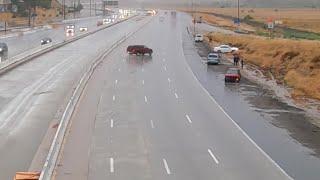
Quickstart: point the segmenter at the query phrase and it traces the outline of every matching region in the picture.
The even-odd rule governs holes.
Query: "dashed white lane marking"
[[[113,97],[113,101],[115,101],[116,97],[114,95]]]
[[[176,92],[175,95],[176,99],[178,99],[179,98]]]
[[[121,72],[121,69],[119,67],[118,71]]]
[[[171,83],[171,79],[169,78],[168,77],[168,82]]]
[[[118,84],[118,80],[115,80],[115,84]]]
[[[167,173],[169,176],[171,173],[171,172],[167,162],[166,159],[163,159],[164,166]]]
[[[143,86],[145,83],[145,81],[143,79],[142,82]]]
[[[167,59],[163,58],[163,62],[167,61],[165,60]]]
[[[167,71],[167,67],[165,66],[164,65],[164,70]]]
[[[145,102],[148,102],[148,99],[145,95],[144,100],[145,98]]]
[[[114,126],[114,120],[112,118],[110,122],[110,127],[113,128]]]
[[[127,61],[125,60],[127,59],[123,59],[123,62]]]
[[[144,72],[144,68],[143,67],[141,71]]]
[[[153,128],[154,130],[155,125],[154,127],[154,123],[152,119],[150,122],[152,130]]]
[[[114,159],[112,158],[110,158],[110,172],[113,173],[114,173]]]
[[[186,117],[189,123],[192,123],[192,121],[189,116],[189,115],[184,116]]]
[[[212,158],[215,162],[217,164],[219,164],[219,161],[218,160],[214,155],[210,149],[208,149],[208,152]]]

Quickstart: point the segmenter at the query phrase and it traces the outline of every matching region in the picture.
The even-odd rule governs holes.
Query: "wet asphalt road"
[[[16,171],[27,171],[40,144],[48,129],[55,128],[48,125],[55,121],[60,118],[62,109],[70,97],[70,94],[81,76],[97,55],[103,52],[115,42],[127,34],[140,26],[145,21],[142,17],[137,17],[116,25],[69,44],[50,52],[16,68],[5,74],[0,77],[0,160],[0,180],[11,179]]]
[[[72,119],[72,123],[57,171],[56,179],[60,180],[103,179],[130,179],[134,180],[149,179],[181,179],[186,180],[203,179],[290,179],[282,170],[275,164],[247,137],[210,96],[202,87],[194,76],[188,64],[190,58],[203,65],[196,52],[187,45],[193,41],[185,41],[187,37],[185,31],[186,16],[182,14],[175,18],[167,15],[163,23],[156,18],[135,35],[110,54],[96,71],[84,92],[77,109]],[[154,49],[153,57],[143,56],[130,56],[126,54],[125,49],[129,44],[144,44]]]
[[[319,179],[320,156],[320,128],[312,124],[312,119],[306,115],[304,111],[288,105],[278,100],[272,92],[244,78],[242,79],[240,84],[224,84],[224,74],[228,68],[233,66],[228,61],[224,60],[221,65],[215,66],[207,66],[205,63],[209,49],[202,43],[190,43],[184,47],[192,49],[198,53],[187,59],[189,64],[201,83],[226,111],[249,135],[263,149],[287,172],[294,178],[303,180],[308,179],[316,180]],[[206,28],[206,25],[198,25],[202,27],[196,30],[201,32],[211,30],[215,28]],[[190,36],[186,35],[185,42],[190,41]]]
[[[65,25],[63,24],[68,24],[70,23],[75,24],[76,28],[75,31],[75,35],[78,35],[83,33],[79,31],[79,28],[83,26],[88,27],[88,30],[96,29],[97,28],[96,24],[98,20],[102,20],[102,17],[91,17],[89,18],[85,18],[72,20],[66,20],[61,23],[57,24],[53,29],[50,25],[47,28],[35,30],[32,30],[23,35],[15,35],[11,37],[2,37],[0,38],[0,42],[4,42],[8,45],[9,51],[8,57],[10,58],[15,56],[26,51],[36,49],[41,47],[40,43],[41,39],[48,37],[50,37],[53,41],[53,43],[58,43],[68,39],[65,34],[65,29],[64,31]]]

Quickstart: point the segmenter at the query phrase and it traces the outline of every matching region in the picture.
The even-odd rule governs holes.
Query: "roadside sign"
[[[274,22],[269,22],[267,23],[268,29],[273,29],[274,27]]]
[[[236,18],[234,18],[233,22],[234,20],[234,24],[240,24],[240,19]]]
[[[267,28],[270,29],[274,29],[274,18],[270,17],[268,19],[267,17],[266,25],[267,23]]]

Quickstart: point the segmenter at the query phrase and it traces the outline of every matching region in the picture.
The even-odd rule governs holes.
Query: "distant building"
[[[10,12],[11,10],[12,3],[11,0],[0,0],[0,12]]]

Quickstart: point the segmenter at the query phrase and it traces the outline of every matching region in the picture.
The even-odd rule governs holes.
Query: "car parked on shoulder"
[[[203,35],[201,34],[196,34],[195,37],[195,42],[203,42]]]
[[[214,47],[214,52],[225,53],[231,53],[235,52],[239,50],[237,47],[232,47],[228,45],[221,45],[217,47]]]
[[[132,46],[128,46],[127,49],[127,53],[129,54],[142,55],[149,54],[151,56],[153,52],[153,50],[144,45],[130,45]]]
[[[209,53],[207,57],[207,64],[209,65],[213,64],[214,65],[220,64],[221,59],[221,55],[218,53]]]
[[[41,39],[41,42],[40,40],[41,45],[44,45],[52,42],[52,39],[48,37]]]
[[[236,68],[229,68],[226,73],[225,76],[225,82],[232,82],[239,83],[241,79],[241,76],[240,69]]]

